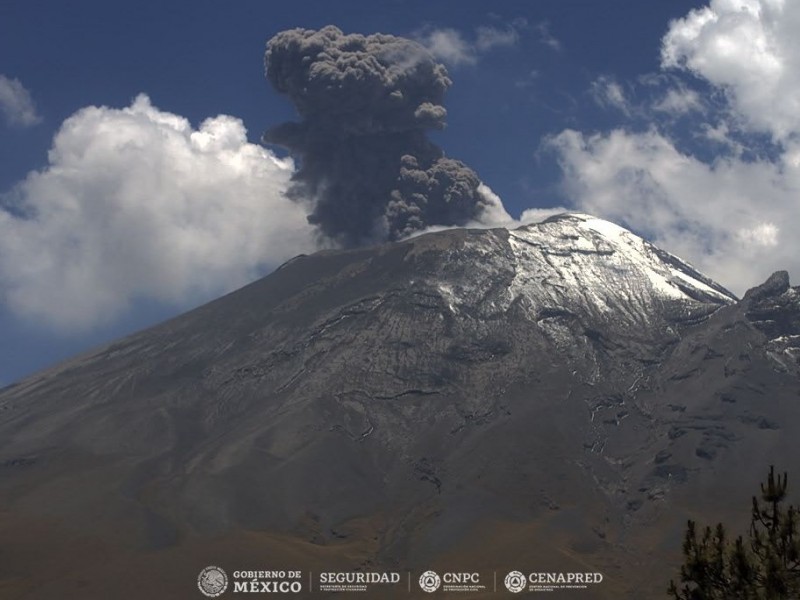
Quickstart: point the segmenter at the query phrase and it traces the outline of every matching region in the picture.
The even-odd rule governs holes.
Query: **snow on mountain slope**
[[[507,247],[488,236],[481,236],[464,251],[473,264],[472,277],[465,277],[455,263],[464,262],[465,255],[453,258],[454,267],[437,274],[436,286],[453,311],[480,306],[491,312],[502,312],[518,302],[531,318],[539,322],[554,318],[582,316],[590,322],[614,321],[619,324],[638,325],[650,324],[662,317],[669,322],[689,322],[708,316],[720,307],[734,303],[736,299],[732,293],[699,273],[686,263],[620,226],[585,214],[566,213],[507,232]]]
[[[566,214],[553,217],[543,222],[526,226],[510,232],[510,241],[518,262],[518,284],[536,277],[537,267],[545,262],[564,279],[603,306],[608,307],[609,302],[622,298],[633,304],[653,299],[691,300],[727,304],[737,300],[733,294],[696,272],[693,268],[618,225],[585,214]]]

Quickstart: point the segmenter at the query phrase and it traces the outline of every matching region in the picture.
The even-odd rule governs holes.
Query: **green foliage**
[[[791,505],[784,507],[788,480],[787,474],[776,477],[771,465],[766,485],[761,483],[761,502],[754,496],[752,500],[751,524],[747,540],[740,536],[731,542],[722,523],[713,528],[707,526],[699,537],[694,521],[689,521],[683,545],[684,562],[680,571],[680,588],[671,580],[667,593],[676,600],[771,600],[800,598],[800,538],[798,534],[798,508]]]

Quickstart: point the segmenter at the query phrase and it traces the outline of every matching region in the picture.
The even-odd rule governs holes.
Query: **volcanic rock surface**
[[[210,563],[228,568],[457,570],[600,571],[605,581],[580,594],[581,598],[659,597],[677,571],[685,521],[724,522],[744,533],[751,499],[770,464],[790,472],[790,497],[800,454],[800,294],[780,272],[740,300],[680,260],[608,221],[569,213],[514,230],[450,230],[377,247],[296,257],[260,281],[162,324],[57,366],[0,391],[0,598],[197,598],[196,573]]]

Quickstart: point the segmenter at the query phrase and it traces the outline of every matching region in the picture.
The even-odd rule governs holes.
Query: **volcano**
[[[562,598],[662,597],[670,578],[676,577],[686,519],[728,523],[733,531],[747,531],[751,498],[770,463],[794,473],[800,446],[800,295],[781,271],[740,299],[684,262],[615,224],[583,214],[563,214],[518,229],[448,230],[374,247],[296,257],[265,278],[188,313],[47,370],[0,391],[0,598],[200,598],[196,578],[202,567],[319,571],[447,571],[599,572],[603,582]],[[425,597],[402,586],[384,597]]]

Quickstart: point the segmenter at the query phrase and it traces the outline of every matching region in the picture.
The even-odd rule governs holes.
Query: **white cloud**
[[[605,108],[614,108],[629,116],[631,110],[631,106],[622,87],[613,77],[607,76],[600,76],[593,81],[590,87],[590,92],[593,98],[598,105]]]
[[[29,92],[18,79],[11,79],[0,73],[0,110],[3,114],[7,123],[11,125],[24,127],[34,125],[40,122],[41,118],[37,113],[33,101]]]
[[[750,247],[758,246],[769,247],[774,247],[778,245],[778,239],[779,229],[775,224],[762,222],[750,227],[746,227],[741,229],[736,233],[741,242]]]
[[[558,39],[554,37],[550,31],[550,26],[548,22],[540,22],[533,28],[538,38],[539,42],[549,47],[555,51],[562,51],[562,44]]]
[[[477,54],[475,49],[472,45],[467,43],[459,32],[454,29],[447,28],[443,29],[433,29],[418,37],[418,39],[428,50],[435,58],[453,66],[465,64],[474,64],[477,60]]]
[[[700,132],[699,137],[718,144],[732,156],[741,157],[745,150],[744,145],[732,138],[730,128],[726,121],[722,120],[715,124],[702,123],[700,127]]]
[[[487,184],[481,183],[478,188],[478,192],[482,195],[486,202],[484,209],[477,219],[476,226],[492,227],[501,226],[514,220],[512,218],[505,209],[501,199]]]
[[[703,271],[739,294],[764,281],[771,272],[783,268],[800,277],[800,240],[793,228],[800,220],[800,35],[800,3],[781,0],[710,0],[708,5],[671,22],[661,44],[661,72],[640,78],[641,84],[664,91],[654,102],[633,106],[612,78],[599,78],[590,91],[601,105],[618,107],[628,122],[609,132],[593,135],[567,129],[549,140],[563,171],[563,188],[575,208],[626,224],[660,246],[692,262]],[[663,118],[690,115],[692,119],[689,133]],[[634,123],[651,123],[649,131],[634,130]]]
[[[519,42],[519,34],[516,29],[511,27],[504,29],[488,26],[480,26],[476,28],[476,38],[475,45],[478,51],[482,52],[487,51],[496,47],[513,46]]]
[[[195,130],[185,118],[156,109],[142,94],[128,108],[87,107],[68,118],[54,137],[47,168],[31,173],[2,199],[6,210],[0,210],[0,290],[7,305],[18,314],[67,330],[86,329],[115,318],[136,299],[147,298],[181,307],[233,289],[251,280],[265,267],[272,266],[296,254],[315,249],[312,230],[306,221],[304,208],[283,196],[293,169],[291,161],[279,159],[264,148],[247,142],[245,128],[239,119],[222,115],[206,120]]]
[[[800,132],[800,3],[795,0],[711,0],[708,6],[691,11],[686,17],[673,21],[662,42],[662,67],[686,69],[725,91],[733,108],[747,128],[771,134],[777,142]]]
[[[520,30],[528,26],[526,21],[518,19],[502,27],[488,26],[479,26],[475,28],[473,40],[469,40],[460,32],[451,28],[434,28],[426,27],[416,33],[414,37],[437,59],[451,66],[472,65],[476,64],[480,56],[497,48],[516,46],[520,39]]]
[[[759,161],[746,162],[736,157],[722,157],[710,165],[679,151],[670,139],[654,130],[637,134],[618,129],[606,134],[587,135],[569,129],[549,140],[549,146],[555,150],[563,171],[565,191],[580,210],[620,222],[643,234],[661,247],[691,261],[701,270],[738,294],[764,281],[771,272],[783,268],[800,275],[800,240],[793,228],[800,218],[800,161],[792,164],[789,152],[779,162]]]
[[[570,211],[568,208],[562,207],[554,207],[550,208],[535,208],[527,209],[522,212],[518,221],[520,225],[536,223],[543,221],[552,216]]]
[[[674,116],[679,116],[694,112],[702,112],[704,108],[703,102],[700,96],[697,92],[682,85],[668,89],[662,98],[655,102],[653,106],[654,110]]]
[[[505,209],[501,199],[488,185],[482,183],[479,187],[479,191],[487,202],[486,206],[482,214],[473,222],[469,223],[466,227],[483,228],[503,227],[513,229],[526,224],[539,222],[553,215],[562,213],[569,210],[563,207],[539,208],[532,208],[524,210],[518,219],[514,219]]]

